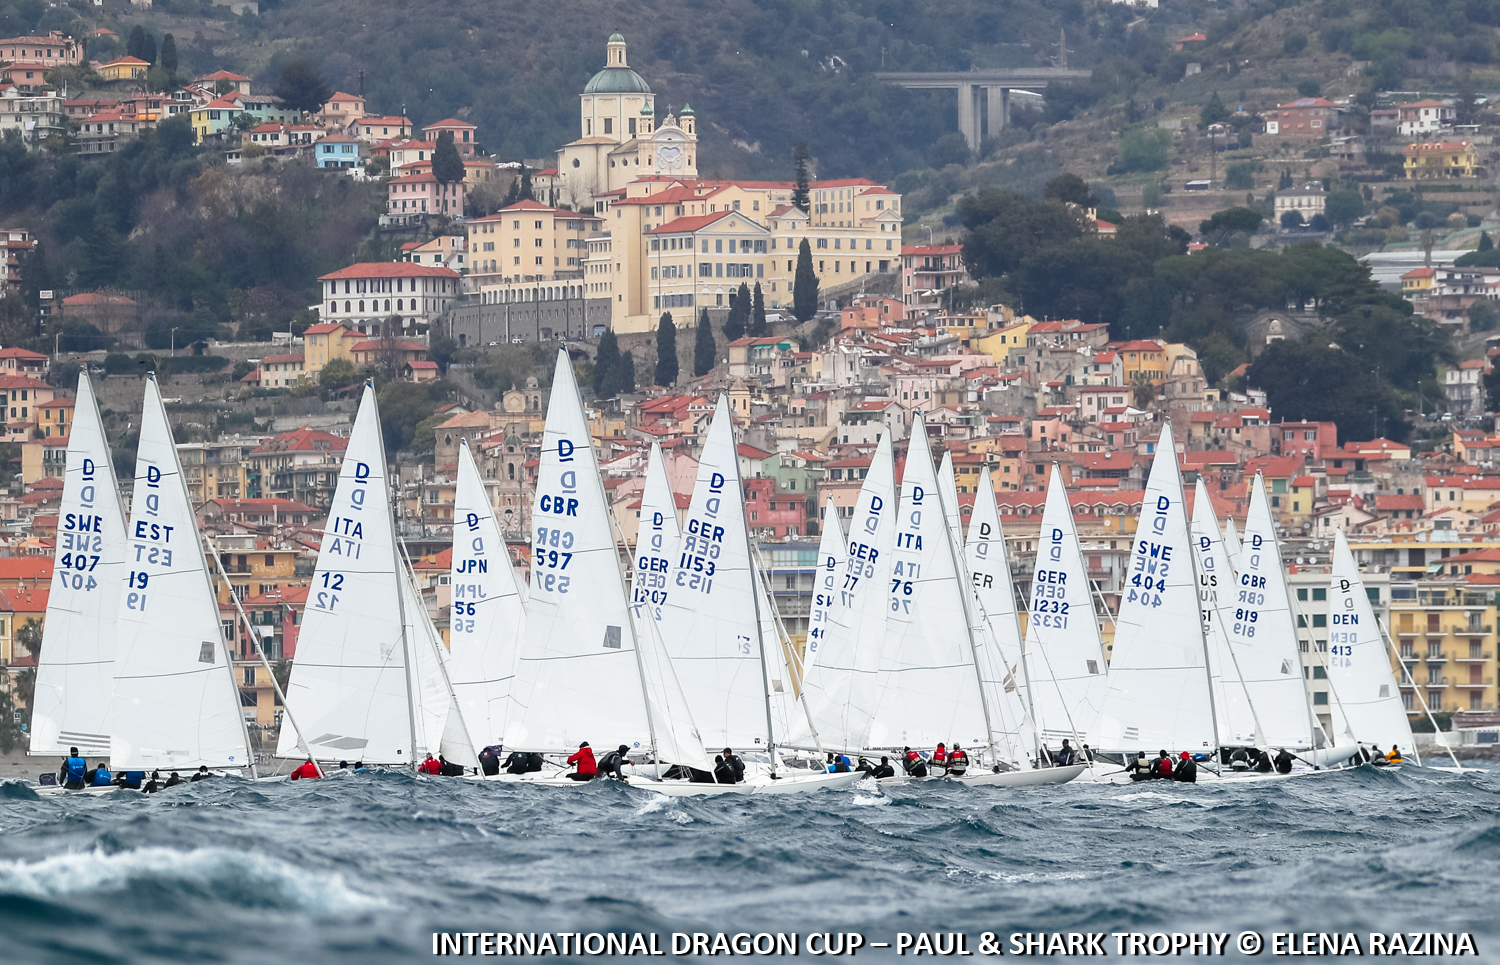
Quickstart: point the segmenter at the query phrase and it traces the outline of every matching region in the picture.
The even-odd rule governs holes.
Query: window
[[[605,134],[612,134],[612,124],[613,118],[604,118],[603,121],[604,127],[603,129]]]
[[[275,565],[275,557],[271,554],[266,554],[264,558],[264,565],[268,568],[273,568]]]
[[[1327,597],[1327,588],[1317,587],[1312,589],[1312,599],[1315,601],[1326,601]]]

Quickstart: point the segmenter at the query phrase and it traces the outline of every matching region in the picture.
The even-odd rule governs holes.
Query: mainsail
[[[411,763],[439,749],[451,699],[435,687],[427,694],[419,681],[434,677],[431,662],[420,649],[431,649],[425,630],[426,615],[398,557],[379,414],[373,388],[366,385],[341,467],[316,565],[286,698],[313,755],[322,760],[354,759],[383,764]],[[290,728],[282,728],[277,756],[296,756],[299,744]]]
[[[818,661],[820,649],[829,631],[839,599],[839,587],[843,580],[846,553],[842,528],[834,501],[831,495],[826,501],[822,521],[822,528],[818,551],[813,600],[810,611],[807,637],[798,681],[804,679],[810,666]]]
[[[681,535],[674,494],[670,487],[660,447],[653,441],[649,456],[642,494],[631,590],[631,606],[638,624],[649,615],[653,620],[662,620],[662,606],[668,597],[668,582],[672,561],[676,558]]]
[[[69,438],[62,500],[58,511],[57,554],[50,588],[32,703],[32,730],[28,753],[34,756],[60,756],[76,745],[86,757],[105,755],[111,748],[106,722],[113,686],[116,626],[121,589],[125,586],[126,521],[98,406],[86,370],[79,378],[76,411]]]
[[[1289,604],[1285,575],[1262,477],[1258,473],[1253,483],[1237,582],[1228,627],[1229,641],[1263,733],[1259,737],[1270,748],[1312,749],[1315,745],[1296,632]]]
[[[154,376],[147,376],[126,553],[127,578],[119,596],[113,694],[107,724],[111,739],[110,761],[117,770],[185,769],[199,766],[243,768],[253,765],[239,694],[201,544],[192,503],[183,477],[172,432]]]
[[[889,614],[880,653],[866,747],[897,750],[905,746],[932,746],[941,741],[977,752],[992,742],[976,666],[965,596],[968,591],[958,577],[959,549],[952,544],[952,533],[920,413],[913,418],[886,584],[881,588]]]
[[[945,448],[943,454],[937,477],[937,482],[943,501],[945,519],[950,531],[951,544],[955,547],[961,547],[963,543],[963,534],[955,471],[951,450]]]
[[[1063,738],[1089,743],[1104,699],[1107,667],[1091,591],[1071,508],[1058,466],[1052,465],[1039,539],[1028,618],[1025,648],[1033,714],[1045,743],[1060,742]]]
[[[661,620],[662,636],[706,746],[748,749],[769,747],[766,675],[762,651],[780,645],[776,634],[764,640],[760,613],[766,602],[761,597],[758,574],[752,565],[736,445],[726,396],[720,395],[700,458],[697,477],[676,558],[672,562]]]
[[[1257,730],[1254,713],[1228,641],[1228,627],[1233,621],[1237,577],[1230,563],[1206,486],[1200,476],[1196,484],[1192,531],[1197,553],[1199,591],[1218,731],[1218,747],[1254,746]]]
[[[645,621],[638,635],[633,624],[621,574],[618,548],[586,418],[567,350],[559,349],[541,453],[532,519],[531,579],[526,604],[526,625],[511,691],[512,705],[503,744],[510,750],[569,753],[588,740],[655,749],[660,761],[711,768],[669,660],[661,649],[654,621]]]
[[[1328,647],[1328,675],[1337,699],[1336,710],[1342,715],[1348,731],[1347,738],[1385,748],[1395,745],[1406,755],[1415,755],[1414,742],[1385,641],[1343,531],[1336,532],[1329,600],[1330,620]],[[1338,732],[1331,736],[1336,743],[1343,743],[1347,735]]]
[[[1232,566],[1238,571],[1240,564],[1241,545],[1234,521],[1232,517],[1226,517],[1226,525],[1224,530],[1223,543],[1225,552]]]
[[[451,656],[446,667],[472,749],[500,743],[504,733],[511,681],[525,617],[520,589],[484,483],[467,441],[459,443],[459,470],[454,511],[450,626]]]
[[[894,538],[896,508],[894,494],[892,450],[888,434],[882,434],[858,498],[847,538],[847,552],[836,590],[838,598],[826,636],[821,639],[816,659],[808,662],[803,692],[811,720],[824,747],[843,750],[863,750],[868,735],[874,683],[889,604],[887,581]],[[791,742],[799,746],[813,746],[811,731],[793,724]]]
[[[1193,553],[1174,440],[1169,423],[1163,427],[1146,486],[1117,619],[1106,693],[1097,736],[1099,750],[1112,752],[1206,750],[1214,746],[1216,738]]]

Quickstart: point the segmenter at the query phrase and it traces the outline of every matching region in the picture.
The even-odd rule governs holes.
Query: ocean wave
[[[39,899],[59,899],[81,894],[117,892],[149,885],[168,889],[181,888],[214,900],[232,901],[250,906],[328,914],[363,911],[382,906],[382,901],[349,888],[341,874],[309,871],[265,855],[208,847],[183,851],[160,847],[148,847],[111,853],[101,849],[59,855],[32,862],[0,862],[0,893]]]

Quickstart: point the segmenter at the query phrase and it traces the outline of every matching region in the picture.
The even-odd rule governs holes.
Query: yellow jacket
[[[1385,759],[1387,763],[1400,763],[1403,759],[1399,749],[1394,748],[1387,754]]]

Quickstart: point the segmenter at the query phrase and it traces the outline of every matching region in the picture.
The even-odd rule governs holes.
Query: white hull
[[[768,775],[756,776],[742,783],[730,785],[671,780],[659,781],[636,773],[622,782],[632,787],[674,797],[715,796],[730,794],[788,794],[846,787],[860,780],[864,775],[858,772],[837,774],[816,774],[785,777],[773,780]],[[519,775],[499,775],[485,780],[534,786],[557,787],[583,787],[593,782],[587,781],[575,781],[562,776],[535,773]]]
[[[120,790],[120,786],[92,787],[86,787],[81,789],[71,790],[59,785],[32,786],[33,791],[40,795],[47,796],[79,795],[88,796],[100,796]]]
[[[1018,787],[1068,783],[1081,775],[1087,770],[1087,765],[1080,764],[1063,767],[1053,767],[995,772],[987,770],[978,770],[959,776],[940,774],[917,779],[901,773],[893,777],[879,779],[878,784],[889,785],[950,781],[971,786],[995,786]]]

